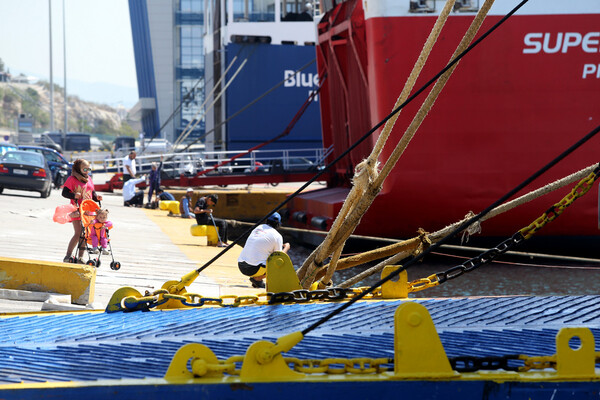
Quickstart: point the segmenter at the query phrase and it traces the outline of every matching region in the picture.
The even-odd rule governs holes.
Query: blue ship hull
[[[232,119],[227,124],[227,150],[246,150],[273,138],[281,134],[292,120],[312,91],[318,89],[318,82],[316,66],[314,46],[272,45],[262,44],[244,45],[232,43],[226,46],[226,58],[225,65],[229,65],[233,58],[237,56],[239,60],[229,72],[226,82],[232,78],[242,60],[247,59],[246,64],[226,91],[226,118],[231,117],[286,78],[290,79]],[[322,147],[320,112],[317,99],[311,104],[289,134],[276,142],[263,149],[313,149]],[[293,72],[308,64],[298,76]]]

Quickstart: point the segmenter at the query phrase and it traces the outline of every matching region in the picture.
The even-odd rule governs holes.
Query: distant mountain
[[[0,82],[0,127],[12,128],[20,114],[24,114],[34,120],[34,130],[38,132],[50,129],[50,98],[49,83],[41,81],[35,83],[15,82],[20,79],[15,79],[11,82]],[[69,131],[82,131],[102,134],[117,135],[121,134],[137,136],[137,132],[132,127],[133,122],[127,120],[127,108],[121,104],[122,100],[118,100],[114,106],[84,100],[78,95],[68,93],[68,109]],[[55,130],[62,129],[64,125],[64,103],[63,90],[55,84],[54,97],[54,118]]]
[[[136,88],[127,87],[105,83],[92,83],[73,80],[69,80],[67,88],[68,95],[73,94],[84,100],[102,104],[107,104],[114,107],[121,105],[127,109],[132,108],[138,100],[138,92]]]

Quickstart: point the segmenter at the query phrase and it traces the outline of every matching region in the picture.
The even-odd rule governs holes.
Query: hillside
[[[31,115],[34,120],[34,129],[39,132],[50,130],[50,92],[48,83],[43,81],[34,84],[24,83],[12,83],[0,82],[0,130],[7,131],[14,131],[16,118],[21,114]],[[113,135],[124,135],[137,136],[137,132],[126,122],[127,112],[124,108],[116,109],[106,105],[98,104],[81,100],[76,96],[68,96],[68,130]],[[63,90],[55,84],[54,95],[54,124],[55,130],[64,129],[64,101]]]

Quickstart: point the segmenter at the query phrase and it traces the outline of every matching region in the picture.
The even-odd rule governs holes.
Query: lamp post
[[[50,85],[50,132],[54,131],[54,102],[53,67],[52,42],[52,7],[51,0],[48,0],[49,12],[49,63]]]

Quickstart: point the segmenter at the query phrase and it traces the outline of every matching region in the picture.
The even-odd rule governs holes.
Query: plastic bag
[[[62,224],[67,223],[72,221],[72,217],[70,214],[78,210],[76,206],[69,204],[56,207],[55,212],[53,217],[53,221]]]

